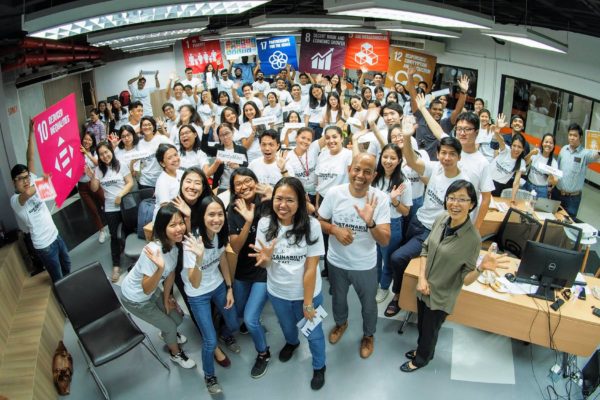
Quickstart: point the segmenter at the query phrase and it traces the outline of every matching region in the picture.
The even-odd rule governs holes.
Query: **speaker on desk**
[[[597,350],[590,359],[584,367],[582,371],[583,377],[583,382],[582,393],[584,397],[590,396],[596,389],[600,383],[600,350]]]

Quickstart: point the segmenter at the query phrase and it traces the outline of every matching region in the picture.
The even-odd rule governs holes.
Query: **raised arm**
[[[417,93],[415,88],[413,75],[416,73],[416,68],[412,65],[408,67],[407,74],[408,79],[407,81],[406,88],[408,91],[410,96],[411,104],[411,108],[414,114],[418,109],[418,105],[416,102],[416,97]]]
[[[35,174],[34,147],[35,149],[34,128],[34,123],[33,119],[30,119],[29,127],[28,140],[28,144],[26,152],[27,167],[30,172]]]
[[[154,77],[155,77],[155,85],[156,89],[160,89],[160,83],[158,77],[159,71],[157,70]]]
[[[408,166],[422,176],[425,172],[425,163],[423,159],[416,157],[415,151],[412,147],[411,139],[414,131],[416,127],[411,127],[411,128],[403,126],[403,141],[402,154],[406,161]]]
[[[506,145],[503,137],[500,133],[501,129],[505,127],[507,125],[504,113],[500,113],[497,118],[496,124],[491,127],[494,131],[494,136],[496,140],[499,144],[499,150],[502,151],[505,149]]]
[[[425,96],[421,93],[416,95],[415,101],[419,110],[424,118],[429,128],[437,139],[439,141],[443,137],[444,131],[440,125],[433,117],[430,113],[426,106],[426,101]]]
[[[454,109],[450,116],[450,120],[453,126],[454,125],[459,114],[461,113],[466,101],[467,93],[469,86],[469,80],[468,76],[464,75],[459,79],[458,84],[460,88],[460,92],[458,100]]]
[[[130,85],[132,84],[141,78],[142,78],[142,70],[140,70],[138,76],[136,76],[128,80],[127,84]]]
[[[170,77],[167,83],[167,87],[166,92],[167,99],[169,99],[171,98],[172,90],[172,85],[173,79],[174,78]]]

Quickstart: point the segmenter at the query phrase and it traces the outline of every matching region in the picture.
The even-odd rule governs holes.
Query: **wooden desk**
[[[449,316],[448,320],[467,326],[540,345],[546,347],[550,347],[548,320],[549,302],[523,295],[500,294],[476,281],[472,284],[464,287],[459,295],[453,314]],[[600,319],[592,314],[591,306],[600,307],[600,301],[594,298],[588,290],[587,301],[577,300],[567,302],[559,309],[560,313],[550,309],[550,329],[555,332],[553,337],[556,350],[585,357],[589,356],[597,349],[600,342]],[[416,312],[416,287],[418,275],[419,259],[412,259],[404,274],[399,304],[403,310]],[[600,278],[586,277],[588,287],[600,287]]]

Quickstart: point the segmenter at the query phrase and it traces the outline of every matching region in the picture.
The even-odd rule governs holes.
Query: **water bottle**
[[[498,250],[498,244],[496,242],[492,242],[488,249],[488,253],[493,254],[497,254]]]
[[[537,194],[535,190],[531,190],[531,197],[529,203],[529,213],[533,214],[535,209],[535,206],[537,198]]]

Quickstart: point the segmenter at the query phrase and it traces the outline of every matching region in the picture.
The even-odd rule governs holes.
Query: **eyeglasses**
[[[460,198],[449,196],[445,200],[449,203],[453,203],[466,204],[472,201],[468,198]]]
[[[455,129],[457,133],[463,132],[468,133],[472,132],[476,129],[471,127],[470,128],[464,127],[456,127],[456,129]]]
[[[28,173],[27,175],[17,176],[14,180],[17,182],[21,182],[25,181],[30,180],[31,176],[32,175]]]
[[[232,132],[230,131],[224,131],[218,134],[219,137],[226,137],[232,135]]]
[[[255,182],[254,181],[252,178],[249,177],[241,181],[235,182],[234,185],[235,189],[240,189],[244,186],[248,186]]]

